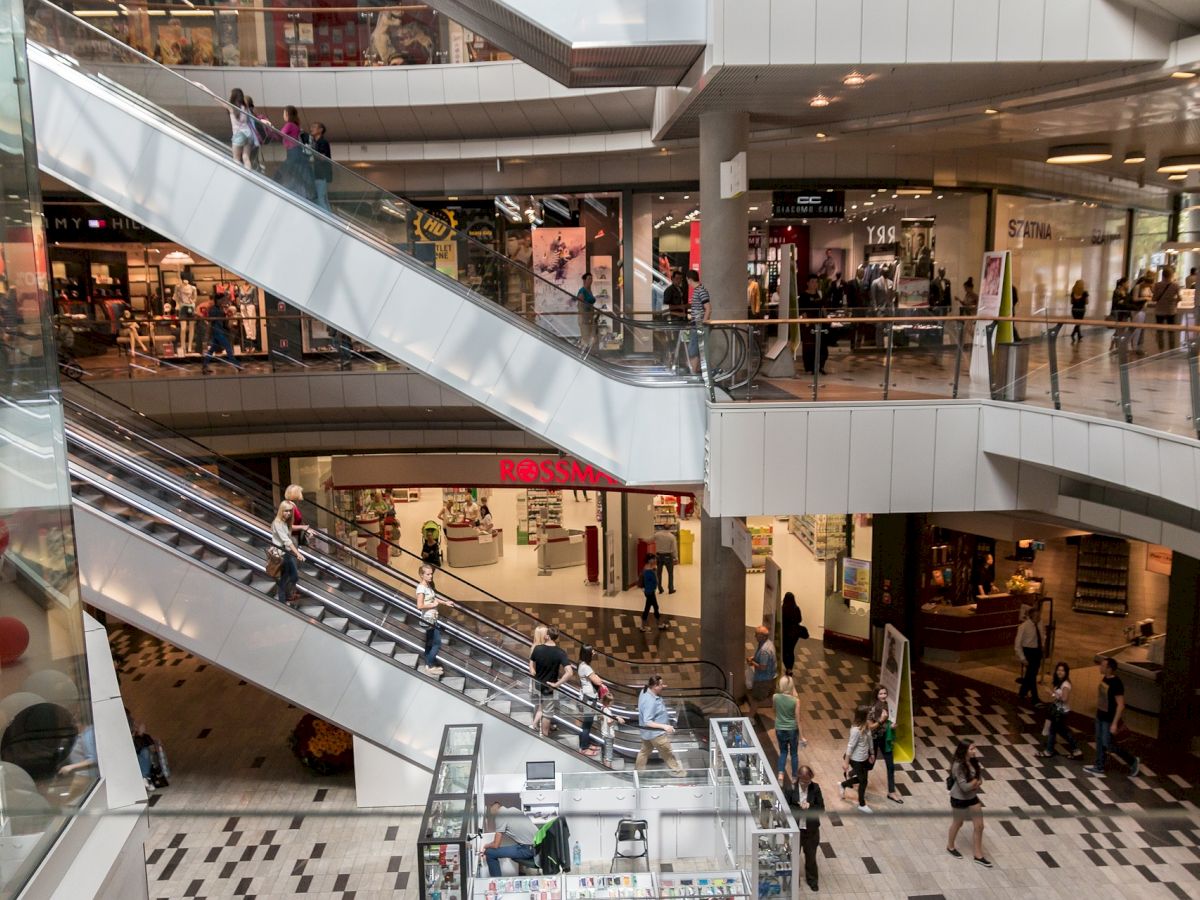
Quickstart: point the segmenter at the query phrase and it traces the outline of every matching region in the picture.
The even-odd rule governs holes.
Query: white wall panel
[[[855,408],[851,413],[848,483],[846,512],[885,512],[890,509],[893,458],[892,451],[893,409],[886,407]],[[932,465],[931,459],[913,461],[916,467]]]
[[[817,0],[771,0],[770,9],[769,44],[769,58],[772,65],[795,64],[809,64],[815,62],[817,27],[816,14]]]
[[[948,511],[980,508],[975,499],[977,466],[981,455],[979,445],[981,429],[981,409],[968,405],[948,405],[937,408],[934,460],[934,484],[932,509],[936,511]]]
[[[861,0],[816,0],[816,34],[822,36],[839,36],[840,39],[821,39],[816,41],[815,57],[817,63],[857,63],[862,57],[861,35],[863,30],[863,8]]]
[[[907,22],[910,4],[895,2],[891,0],[861,0],[862,9],[861,54],[862,61],[870,63],[905,62],[907,55]],[[852,33],[849,38],[853,41]]]
[[[244,607],[246,599],[242,592],[227,590],[213,590],[212,575],[192,566],[183,577],[175,594],[165,624],[173,630],[190,635],[195,653],[207,659],[215,659],[227,640]]]
[[[1131,7],[1108,0],[1090,0],[1087,34],[1087,59],[1092,60],[1119,59],[1128,59],[1131,55],[1133,47],[1135,12]]]
[[[985,454],[980,456],[976,474],[975,508],[982,510],[999,510],[1016,508],[1019,464],[1017,460],[995,455]]]
[[[769,34],[771,23],[771,0],[736,0],[736,14],[730,15],[728,9],[724,17],[723,44],[723,61],[725,65],[750,65],[761,64],[764,60],[763,38]]]
[[[1089,466],[1088,473],[1093,477],[1115,484],[1122,484],[1125,476],[1123,430],[1121,426],[1096,423],[1089,423]]]
[[[1088,436],[1088,423],[1084,420],[1062,415],[1052,415],[1054,454],[1053,465],[1059,469],[1073,472],[1084,473],[1088,472],[1089,449]]]
[[[1200,452],[1195,448],[1180,442],[1159,439],[1157,448],[1158,454],[1158,465],[1161,485],[1166,487],[1175,501],[1193,509],[1200,506],[1200,496],[1197,491],[1197,464],[1200,460]]]
[[[998,33],[998,58],[1002,61],[1029,61],[1042,59],[1042,49],[1046,0],[1004,0],[1000,3]]]
[[[277,682],[286,665],[296,644],[308,626],[303,619],[295,616],[281,616],[281,610],[266,602],[247,602],[236,620],[228,638],[213,662],[257,684],[269,688]]]
[[[891,455],[891,487],[890,508],[891,512],[928,511],[933,508],[936,458],[937,421],[938,411],[932,408],[906,409],[898,408],[893,421]]]
[[[1046,60],[1086,60],[1091,0],[1049,0],[1045,4],[1042,52],[1042,58]]]
[[[806,511],[816,513],[840,513],[848,511],[851,413],[848,409],[814,407],[810,409],[808,426],[810,435],[806,465]]]
[[[1158,449],[1159,439],[1151,435],[1129,429],[1120,429],[1123,439],[1124,485],[1133,490],[1153,495],[1161,494],[1164,486],[1161,480]]]
[[[745,460],[745,465],[725,469],[717,486],[722,509],[731,509],[740,506],[750,509],[763,508],[764,495],[763,446],[764,448],[766,411],[737,416],[737,427],[724,427],[721,437],[721,458]]]
[[[305,628],[279,677],[271,687],[279,694],[308,709],[335,709],[352,683],[363,655],[362,649],[322,629]]]
[[[403,270],[398,267],[387,257],[361,242],[346,236],[338,244],[328,263],[322,270],[309,296],[308,309],[315,315],[325,321],[339,324],[350,333],[362,334],[368,331],[400,278]]]
[[[997,57],[1000,0],[954,0],[952,49],[954,62],[994,61]]]
[[[914,63],[950,62],[952,57],[952,40],[955,22],[955,0],[922,0],[922,2],[908,4],[907,41],[907,62]],[[892,6],[903,8],[900,3]]]
[[[1119,517],[1119,528],[1122,535],[1151,543],[1162,543],[1163,522],[1159,520],[1121,509]]]
[[[765,416],[763,455],[764,514],[788,515],[805,507],[807,476],[806,460],[808,449],[808,411],[794,409],[776,409]]]
[[[1113,532],[1118,532],[1120,528],[1120,510],[1087,500],[1080,500],[1080,517],[1092,527],[1098,530]]]
[[[982,423],[982,443],[981,448],[984,452],[995,453],[1019,459],[1021,447],[1020,440],[1021,412],[1019,408],[1010,405],[1004,406],[997,405],[984,407]]]
[[[216,167],[215,163],[203,156],[187,152],[178,142],[160,133],[154,132],[149,135],[137,164],[138,175],[129,186],[130,214],[139,221],[154,220],[164,224],[164,234],[181,234],[189,224],[200,202],[205,196]],[[162,184],[169,184],[174,187],[169,191],[162,191]],[[42,126],[39,119],[39,135]]]
[[[1190,556],[1200,558],[1200,534],[1191,530],[1182,528],[1173,524],[1164,522],[1162,526],[1162,543]]]
[[[1020,414],[1019,436],[1020,444],[1019,458],[1046,465],[1052,465],[1054,458],[1053,435],[1053,417],[1040,411],[1022,410]]]

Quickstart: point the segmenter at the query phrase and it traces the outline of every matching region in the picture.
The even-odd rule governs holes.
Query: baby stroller
[[[442,562],[441,537],[441,526],[435,521],[429,520],[422,527],[423,541],[420,554],[422,562],[428,563],[440,569]]]

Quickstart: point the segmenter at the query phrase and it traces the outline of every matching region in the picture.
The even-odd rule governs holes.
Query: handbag
[[[278,579],[282,573],[283,559],[283,554],[279,547],[272,546],[267,549],[265,572],[268,577],[274,579]]]

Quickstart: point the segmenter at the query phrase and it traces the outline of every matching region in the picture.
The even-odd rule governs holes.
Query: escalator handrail
[[[185,518],[173,511],[166,513],[154,503],[126,486],[117,484],[75,460],[71,465],[72,477],[146,516],[163,522],[180,534],[202,543],[225,558],[236,560],[248,569],[265,574],[265,561],[252,554],[247,554],[233,540],[227,543],[190,518]],[[323,597],[302,582],[301,587],[321,605],[372,633],[401,644],[420,657],[423,647],[416,639],[388,623],[386,617],[378,621],[346,603],[331,590],[326,590]],[[447,648],[446,655],[451,668],[466,680],[480,682],[527,711],[535,708],[536,704],[522,694],[488,679],[486,670],[478,671],[459,661],[453,648]],[[212,572],[238,589],[262,599],[253,589],[222,571],[209,566]],[[575,734],[583,729],[569,719],[556,714],[551,719]],[[629,745],[618,745],[624,755],[632,755],[637,747]],[[495,649],[469,640],[464,642],[486,652]],[[195,563],[177,548],[166,545],[167,550]],[[326,624],[326,630],[337,633],[349,642],[348,632],[330,628]],[[96,508],[98,514],[112,518],[110,513]],[[402,667],[401,663],[392,657],[391,664]],[[445,691],[458,692],[438,682]],[[288,610],[294,614],[307,618],[298,610]],[[697,729],[684,729],[682,733],[694,733]],[[499,711],[489,710],[498,716]]]
[[[345,232],[368,238],[373,245],[410,268],[453,290],[473,303],[501,316],[559,350],[576,349],[561,337],[531,322],[458,281],[431,269],[358,221],[345,219],[294,194],[261,173],[247,169],[225,154],[217,154],[229,167],[309,213],[325,217]],[[69,18],[71,27],[84,29],[92,39],[112,46],[121,55],[109,61],[89,60],[87,64],[99,68],[106,63],[122,65],[122,56],[135,59],[137,65],[147,66],[183,83],[188,91],[199,91],[226,114],[242,112],[201,84],[187,78],[46,0],[31,0],[52,14]],[[517,269],[519,276],[535,279],[564,296],[562,302],[574,305],[576,297],[531,268],[504,255],[461,230],[447,224],[448,234],[467,243],[472,251],[493,259],[499,273]],[[701,379],[674,374],[650,377],[632,372],[585,352],[575,358],[609,376],[631,384],[670,387],[703,387]],[[149,100],[114,79],[108,79],[128,99],[136,98],[138,105],[147,112],[198,138],[210,149],[227,146],[212,135]],[[412,215],[429,215],[428,211],[382,188],[332,159],[326,157],[322,159],[342,175],[363,185],[386,202],[412,211]],[[69,59],[73,70],[95,81],[102,81],[66,50],[27,37],[28,43],[43,50],[52,57]],[[286,146],[297,142],[261,119],[256,119],[255,126],[267,132],[272,140]],[[608,310],[599,310],[599,314],[613,318],[633,329],[647,325]],[[310,156],[318,155],[305,144],[299,144]],[[658,323],[661,328],[679,328],[666,323]]]
[[[152,419],[89,385],[80,385],[99,399],[168,433],[176,440],[184,441],[218,462],[222,470],[231,469],[251,484],[246,486],[231,485],[237,490],[249,492],[254,500],[252,484],[258,483],[260,490],[278,491],[282,497],[283,487],[237,462],[214,451],[192,438],[156,420]],[[180,463],[193,468],[199,476],[225,484],[230,483],[226,477],[196,466],[194,461],[160,445],[142,433],[87,406],[63,393],[63,402],[66,407],[98,419],[158,453],[176,459]],[[453,580],[505,607],[521,618],[533,623],[530,632],[539,624],[549,627],[549,623],[455,574],[442,569]],[[374,569],[379,567],[379,562],[330,534],[322,533],[322,540],[342,548]],[[616,666],[627,666],[644,671],[657,668],[656,664],[630,660],[607,653],[596,648],[595,655],[611,662]],[[692,666],[711,669],[725,683],[725,676],[713,662],[697,658],[672,661],[673,666]],[[524,643],[530,643],[529,636],[489,619],[492,625]],[[357,530],[356,523],[314,502],[311,506]],[[389,567],[387,573],[415,587],[415,580],[404,573]],[[404,547],[389,541],[384,542],[407,556],[419,561],[419,556]],[[559,634],[582,647],[586,642],[561,629]]]
[[[133,459],[117,458],[115,452],[93,437],[80,434],[77,425],[67,424],[67,434],[70,442],[82,446],[87,451],[124,468],[161,489],[176,492],[186,491],[194,486],[177,482],[172,474],[146,470]],[[420,616],[414,599],[397,591],[395,596],[401,598],[401,603],[379,582],[340,564],[337,560],[314,554],[307,558],[342,581],[350,583],[384,603],[410,615]],[[206,511],[251,533],[266,541],[270,541],[270,530],[251,515],[241,516],[241,512],[192,490],[189,500]],[[449,620],[443,624],[451,634],[518,671],[523,671],[529,662],[510,653],[499,644],[488,642],[482,635],[463,628]],[[457,609],[489,628],[496,628],[495,623],[463,604],[458,604]],[[572,701],[582,700],[581,691],[572,685],[563,685],[558,689]],[[697,695],[687,689],[677,689],[669,696],[673,701],[686,702]],[[731,699],[719,697],[719,692],[711,690],[705,694],[732,703]],[[636,691],[636,686],[618,685],[628,691]],[[635,711],[631,708],[620,711],[632,715]],[[262,560],[256,560],[256,565],[263,566]]]

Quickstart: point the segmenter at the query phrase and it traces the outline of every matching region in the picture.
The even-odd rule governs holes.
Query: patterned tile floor
[[[829,807],[822,829],[821,896],[852,898],[1010,898],[1014,896],[1117,898],[1193,897],[1200,895],[1200,761],[1188,754],[1163,752],[1147,742],[1132,744],[1144,756],[1140,777],[1130,778],[1117,763],[1103,779],[1090,778],[1076,762],[1036,759],[1040,721],[1033,712],[1015,707],[1013,694],[936,669],[916,670],[913,679],[917,760],[897,768],[897,787],[906,802],[900,807],[885,800],[882,765],[872,773],[868,802],[877,813],[864,815],[836,795],[850,713],[874,685],[874,668],[859,658],[804,641],[797,649],[802,729],[809,742],[800,759],[815,768]],[[353,784],[348,777],[318,778],[299,766],[286,746],[286,735],[301,713],[220,670],[133,630],[118,627],[111,634],[127,704],[168,747],[173,767],[172,785],[155,796],[147,858],[151,898],[315,896],[325,898],[416,897],[414,841],[420,822],[402,809],[381,816],[330,818],[323,814],[354,810]],[[967,735],[981,741],[987,775],[985,851],[997,867],[988,871],[948,856],[943,849],[948,818],[944,777],[955,739]],[[699,623],[680,620],[667,632],[649,635],[667,660],[694,640]],[[607,629],[615,638],[612,649],[651,653],[636,630],[626,637]],[[759,711],[760,734],[774,753],[770,712]],[[205,808],[242,811],[213,818],[191,814]],[[251,809],[287,810],[268,819],[249,815]],[[552,612],[565,619],[588,612],[571,607]],[[959,848],[969,850],[968,836],[959,835]]]

